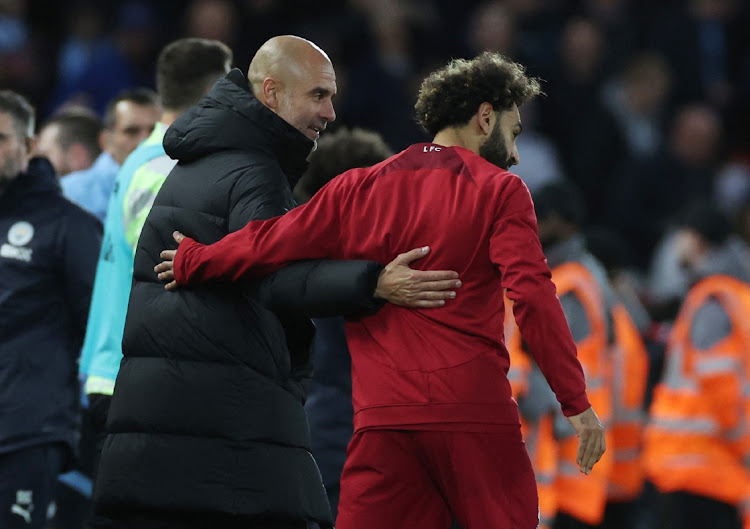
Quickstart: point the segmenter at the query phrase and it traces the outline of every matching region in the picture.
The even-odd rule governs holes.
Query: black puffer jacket
[[[122,361],[109,414],[109,434],[101,459],[95,494],[98,512],[115,517],[121,512],[156,509],[176,512],[227,513],[245,517],[315,520],[330,525],[330,513],[318,468],[311,454],[302,380],[310,376],[308,352],[313,329],[308,317],[343,313],[351,316],[378,308],[371,296],[382,268],[379,263],[348,261],[312,261],[293,264],[258,284],[232,285],[166,292],[153,271],[161,249],[175,247],[171,232],[176,229],[204,243],[212,243],[254,219],[271,218],[295,206],[290,189],[304,170],[312,142],[253,98],[243,74],[236,69],[215,85],[211,92],[170,127],[163,142],[168,154],[180,161],[161,188],[140,237],[134,263],[134,278],[124,335]]]

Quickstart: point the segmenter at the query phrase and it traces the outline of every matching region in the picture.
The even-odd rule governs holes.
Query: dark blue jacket
[[[315,319],[316,334],[313,344],[313,353],[315,373],[306,404],[311,433],[312,452],[318,464],[329,498],[334,515],[337,508],[339,483],[346,457],[346,450],[353,433],[353,421],[351,360],[345,334],[345,318],[333,318]]]
[[[48,442],[64,442],[72,449],[77,443],[77,420],[79,389],[76,363],[83,340],[92,286],[101,238],[101,225],[97,219],[64,198],[52,167],[46,159],[39,158],[31,161],[28,172],[21,175],[0,195],[0,454]]]

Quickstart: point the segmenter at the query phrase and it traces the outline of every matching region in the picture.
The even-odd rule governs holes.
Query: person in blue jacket
[[[58,474],[71,466],[77,444],[79,392],[76,363],[83,340],[92,286],[101,238],[101,226],[97,219],[64,198],[51,164],[44,158],[31,158],[35,111],[23,96],[8,90],[0,92],[0,528],[44,528],[49,503],[53,496]]]

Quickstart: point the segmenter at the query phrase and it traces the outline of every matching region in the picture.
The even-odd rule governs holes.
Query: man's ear
[[[36,149],[37,141],[36,137],[27,136],[24,142],[26,150],[26,158],[29,159],[32,157]]]
[[[98,142],[101,151],[107,151],[110,144],[111,138],[111,134],[112,134],[110,130],[105,128],[99,133]]]
[[[94,160],[91,159],[91,155],[82,142],[73,142],[67,152],[68,162],[69,167],[74,171],[82,170],[88,168],[93,164]]]
[[[279,83],[275,80],[271,78],[265,78],[261,86],[261,94],[259,94],[262,103],[272,110],[276,110],[279,105],[279,101],[278,94],[280,87]]]
[[[480,105],[476,115],[477,124],[484,135],[489,135],[492,130],[494,125],[494,121],[497,117],[495,111],[490,103],[485,102]]]

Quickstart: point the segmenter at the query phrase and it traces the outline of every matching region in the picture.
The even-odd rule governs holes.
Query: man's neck
[[[438,132],[434,138],[432,143],[447,147],[457,146],[465,148],[472,151],[478,155],[479,150],[479,145],[478,141],[470,135],[469,135],[465,129],[447,128]]]

